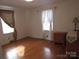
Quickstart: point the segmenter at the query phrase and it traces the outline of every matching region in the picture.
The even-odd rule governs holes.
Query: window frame
[[[52,29],[53,31],[53,10],[51,9],[45,9],[47,10],[43,10],[42,13],[42,30],[45,31],[50,31],[52,25]],[[44,20],[43,19],[44,15],[43,17],[43,12],[52,12],[51,15],[52,17],[49,17],[52,19],[48,21],[51,21],[47,23],[49,23],[49,29],[44,29],[44,25],[43,22]]]

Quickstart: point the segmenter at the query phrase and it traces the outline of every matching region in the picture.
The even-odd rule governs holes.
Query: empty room
[[[0,3],[0,59],[79,59],[79,27],[79,0],[1,0]]]

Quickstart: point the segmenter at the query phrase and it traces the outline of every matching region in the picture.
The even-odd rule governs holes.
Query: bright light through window
[[[47,10],[42,11],[42,23],[43,27],[42,25],[43,29],[44,30],[50,31],[48,30],[50,30],[51,26],[53,31],[53,26],[52,27],[51,25],[52,24],[53,25],[53,19],[52,16],[53,18],[53,13],[51,9]]]
[[[0,18],[1,20],[3,32],[3,34],[6,34],[14,32],[14,28],[12,28],[5,23],[2,18]]]

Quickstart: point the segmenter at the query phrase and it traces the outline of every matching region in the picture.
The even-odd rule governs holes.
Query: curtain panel
[[[14,13],[14,11],[10,10],[0,10],[0,16],[6,24],[13,28],[14,28],[14,32],[13,35],[15,41],[17,38],[17,32],[15,26]]]
[[[11,27],[14,28],[14,11],[4,10],[0,10],[0,16],[6,24],[7,24]]]

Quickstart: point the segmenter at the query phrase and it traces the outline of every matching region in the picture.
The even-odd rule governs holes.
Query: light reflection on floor
[[[47,59],[50,59],[51,53],[51,52],[50,48],[45,47],[44,50],[44,55],[45,55]]]
[[[27,39],[28,40],[24,39],[24,40],[20,40],[16,42],[13,42],[13,43],[7,44],[7,45],[3,46],[3,51],[5,54],[4,54],[4,59],[66,59],[66,57],[58,57],[58,55],[60,55],[60,54],[64,54],[65,48],[64,46],[56,45],[53,42],[50,42],[46,40],[37,40],[37,39]],[[15,44],[15,43],[17,43]],[[64,49],[64,50],[63,50]],[[5,55],[6,54],[6,55]],[[6,58],[7,57],[7,58]]]
[[[8,50],[7,55],[7,59],[18,59],[24,56],[25,48],[24,46],[17,46],[17,47],[13,49],[13,48]]]

